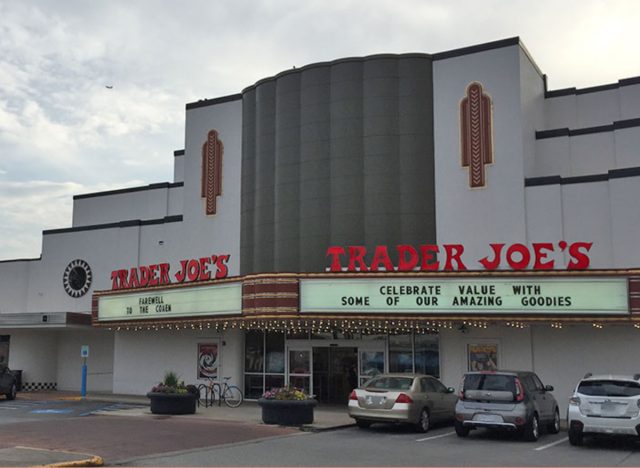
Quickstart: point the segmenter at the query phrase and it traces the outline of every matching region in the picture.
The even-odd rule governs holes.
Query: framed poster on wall
[[[206,378],[217,379],[218,375],[219,359],[219,342],[202,343],[198,343],[198,368],[197,373],[198,379],[204,379]]]
[[[476,344],[467,344],[468,368],[469,371],[493,371],[498,369],[498,343],[478,343]]]

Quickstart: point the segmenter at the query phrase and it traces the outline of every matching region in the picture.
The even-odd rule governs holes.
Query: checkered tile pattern
[[[28,392],[33,391],[53,390],[57,390],[57,382],[22,382],[22,391]]]

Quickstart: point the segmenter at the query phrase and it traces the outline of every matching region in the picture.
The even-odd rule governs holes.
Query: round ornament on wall
[[[75,259],[67,265],[64,272],[63,279],[63,286],[68,295],[75,298],[79,298],[87,293],[92,283],[92,275],[90,267],[86,261],[79,259]]]

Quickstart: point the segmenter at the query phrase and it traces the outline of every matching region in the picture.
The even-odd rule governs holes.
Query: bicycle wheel
[[[198,406],[207,406],[207,396],[208,392],[207,387],[205,384],[201,384],[197,386],[198,392]]]
[[[210,404],[213,408],[217,398],[219,400],[221,395],[220,394],[219,386],[217,383],[213,383],[210,388],[210,393],[209,398]],[[220,402],[217,403],[220,405]]]
[[[232,408],[238,407],[243,401],[243,395],[241,390],[236,386],[228,386],[224,392],[223,398],[226,405]]]

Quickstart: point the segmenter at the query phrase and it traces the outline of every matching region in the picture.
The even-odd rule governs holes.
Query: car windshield
[[[515,392],[515,386],[514,377],[509,375],[489,374],[469,374],[465,376],[464,383],[464,390],[476,390],[499,391],[504,391]]]
[[[414,378],[396,377],[389,377],[385,376],[372,379],[366,384],[366,388],[380,389],[393,390],[409,390],[411,387]]]
[[[578,388],[578,392],[585,395],[594,396],[623,397],[640,396],[640,383],[631,381],[609,380],[587,380],[580,383]]]

